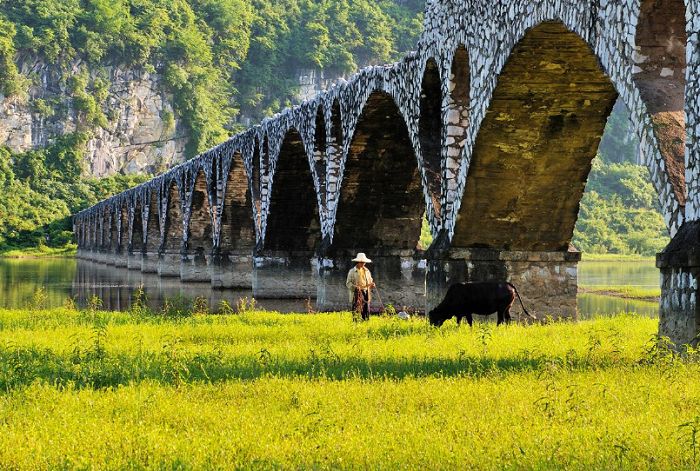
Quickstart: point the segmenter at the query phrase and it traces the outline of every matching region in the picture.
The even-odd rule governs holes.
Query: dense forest
[[[190,158],[242,129],[242,116],[256,122],[296,102],[299,88],[296,75],[301,68],[324,69],[326,76],[346,76],[364,65],[392,62],[414,47],[420,32],[424,0],[153,0],[8,0],[0,3],[0,90],[5,97],[21,99],[34,77],[21,74],[18,66],[26,57],[37,57],[67,69],[78,61],[92,71],[114,64],[161,73],[178,119],[186,130]],[[107,85],[102,79],[88,80],[86,73],[67,77],[65,86],[72,94],[74,108],[80,113],[82,126],[76,132],[58,137],[47,148],[21,153],[0,149],[0,251],[41,245],[61,248],[71,239],[69,215],[148,178],[119,175],[100,180],[86,176],[83,155],[91,129],[105,125],[110,111],[103,106]],[[628,134],[625,113],[617,111],[611,119],[581,207],[574,244],[584,251],[651,254],[663,247],[667,236],[645,168],[634,165],[634,142],[623,139]],[[35,104],[41,114],[51,114],[53,105],[39,100]]]

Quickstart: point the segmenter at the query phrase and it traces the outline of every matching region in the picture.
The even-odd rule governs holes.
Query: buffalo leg
[[[470,327],[472,326],[473,320],[472,313],[470,312],[466,314],[466,316],[467,320]]]

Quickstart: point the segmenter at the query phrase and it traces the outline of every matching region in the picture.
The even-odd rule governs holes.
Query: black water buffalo
[[[509,310],[514,302],[516,295],[520,301],[524,313],[531,318],[535,319],[534,315],[529,314],[525,308],[518,292],[514,285],[506,282],[468,282],[455,284],[449,287],[444,299],[437,307],[429,312],[429,320],[432,325],[440,326],[449,318],[456,316],[459,324],[464,316],[471,327],[472,323],[472,314],[488,315],[496,312],[498,316],[497,325],[510,320]]]

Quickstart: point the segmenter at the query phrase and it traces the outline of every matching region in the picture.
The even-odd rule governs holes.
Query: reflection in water
[[[203,297],[215,311],[219,302],[226,301],[233,308],[241,298],[252,299],[252,290],[213,290],[209,282],[195,283],[183,283],[177,278],[161,277],[157,275],[82,260],[78,260],[73,292],[81,306],[94,295],[103,300],[103,309],[123,311],[129,309],[134,291],[141,286],[147,297],[149,307],[154,310],[161,309],[166,299],[181,297],[192,299]],[[306,312],[306,300],[266,300],[258,300],[257,306],[263,309],[281,312]]]
[[[579,262],[579,284],[584,285],[607,286],[633,286],[641,288],[658,288],[660,285],[660,273],[653,261],[637,262],[590,262]]]
[[[159,309],[166,299],[182,296],[192,299],[203,295],[211,307],[223,300],[234,306],[239,299],[246,297],[251,298],[251,291],[212,290],[209,283],[182,283],[176,278],[162,278],[156,275],[75,259],[0,259],[0,308],[25,308],[32,302],[37,290],[42,289],[46,296],[45,307],[50,308],[66,305],[67,299],[74,297],[77,304],[83,308],[94,294],[103,300],[103,309],[116,310],[125,310],[129,308],[133,292],[138,286],[142,286],[147,295],[151,309]],[[659,272],[652,262],[580,262],[579,267],[579,283],[587,285],[617,286],[626,285],[648,288],[659,286]],[[624,311],[634,311],[643,316],[658,316],[658,304],[582,293],[579,297],[579,318],[587,318],[597,314],[614,314]],[[258,302],[261,308],[283,312],[306,312],[305,300],[262,300]]]
[[[45,307],[50,308],[61,306],[65,304],[67,299],[72,295],[72,288],[76,273],[76,261],[72,259],[0,259],[0,307],[7,308],[25,308],[34,301],[35,294],[41,289],[46,296]]]
[[[578,305],[579,319],[585,319],[593,317],[597,315],[614,315],[623,312],[635,312],[641,316],[650,317],[658,317],[658,302],[652,302],[626,299],[586,293],[578,295]]]
[[[653,261],[643,262],[579,262],[579,276],[578,281],[580,285],[605,286],[630,286],[648,289],[660,287],[660,274]],[[583,319],[598,315],[612,315],[622,312],[635,312],[642,316],[658,317],[658,302],[653,302],[633,300],[585,293],[578,296],[578,304],[579,318]]]

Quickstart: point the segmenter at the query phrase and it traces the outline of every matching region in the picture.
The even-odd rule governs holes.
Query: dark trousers
[[[369,320],[369,294],[368,290],[362,290],[356,287],[353,299],[353,308],[355,312],[360,312],[363,320]]]

